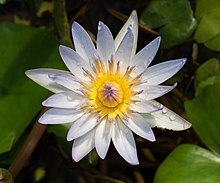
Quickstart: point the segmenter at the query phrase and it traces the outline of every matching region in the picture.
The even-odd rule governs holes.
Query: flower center
[[[115,107],[123,101],[123,92],[120,86],[116,82],[112,81],[108,81],[101,85],[98,91],[98,97],[100,101],[101,101],[104,106],[111,108]]]
[[[89,98],[86,104],[81,107],[84,109],[88,109],[91,113],[95,112],[99,112],[99,119],[103,119],[106,115],[109,121],[116,121],[116,117],[118,116],[122,119],[127,117],[128,113],[130,112],[129,108],[129,104],[135,102],[135,100],[132,100],[132,96],[136,95],[136,92],[133,91],[133,87],[139,84],[139,76],[133,78],[129,75],[133,71],[134,67],[130,67],[128,66],[124,73],[121,73],[120,62],[115,63],[112,58],[108,63],[108,68],[106,68],[102,60],[97,60],[92,67],[94,74],[87,70],[83,69],[87,77],[89,77],[90,81],[89,83],[81,82],[81,83],[84,88],[82,91],[83,94]]]

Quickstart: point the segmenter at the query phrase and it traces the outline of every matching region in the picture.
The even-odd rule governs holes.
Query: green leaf
[[[0,0],[0,4],[5,4],[6,2],[6,0]]]
[[[196,26],[196,21],[194,17],[193,18],[193,13],[188,0],[154,0],[150,2],[150,3],[144,10],[140,18],[140,22],[144,25],[145,25],[151,28],[159,28],[159,32],[162,37],[162,42],[161,44],[162,48],[168,48],[177,45],[181,44],[189,38],[193,32]]]
[[[203,81],[201,81],[196,89],[195,97],[196,96],[198,96],[203,90],[204,89],[208,86],[218,84],[220,84],[220,76],[213,76],[211,77],[210,77],[206,79]]]
[[[194,99],[190,101],[185,102],[185,107],[187,115],[192,124],[194,129],[207,146],[215,152],[219,154],[220,154],[220,143],[219,138],[220,130],[219,125],[220,127],[220,114],[219,110],[220,102],[220,84],[214,84],[216,85],[211,85],[204,88],[200,94]]]
[[[160,166],[157,171],[154,179],[154,183],[191,183],[189,182],[198,183],[215,183],[220,182],[220,176],[219,172],[220,168],[220,159],[209,151],[205,149],[195,145],[188,144],[184,144],[177,147],[164,161]]]
[[[219,6],[219,0],[197,0],[196,3],[196,9],[195,14],[198,19],[202,18],[202,17],[208,13],[210,13],[212,11],[213,7],[215,7]]]
[[[217,51],[220,51],[220,42],[219,44],[220,36],[220,13],[219,15],[220,7],[220,1],[218,0],[213,0],[209,1],[205,0],[200,0],[196,1],[196,17],[199,22],[199,24],[197,28],[194,36],[195,40],[199,43],[204,43],[207,48]]]
[[[0,23],[0,35],[1,39],[0,44],[0,58],[1,62],[0,73],[0,114],[1,118],[0,127],[0,154],[9,151],[14,143],[16,142],[25,129],[36,115],[41,107],[41,101],[45,99],[49,92],[36,84],[25,76],[24,72],[29,69],[48,66],[51,67],[59,67],[62,63],[58,53],[58,44],[53,35],[53,30],[49,29],[45,29],[33,28],[22,25],[18,25],[7,23]]]
[[[219,62],[216,58],[212,58],[210,59],[205,62],[197,69],[195,77],[195,87],[202,81],[206,79],[211,76],[220,75],[220,69]]]
[[[216,51],[220,51],[220,33],[218,34],[216,35],[218,36],[216,36],[204,43],[205,46],[210,49]]]
[[[196,96],[201,92],[203,88],[209,85],[212,85],[216,83],[219,83],[220,70],[219,61],[217,59],[213,58],[208,60],[199,67],[196,72],[195,77],[194,85],[196,90]]]

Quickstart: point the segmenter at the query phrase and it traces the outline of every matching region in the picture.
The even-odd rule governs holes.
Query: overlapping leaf
[[[193,13],[188,0],[178,0],[180,1],[172,0],[154,0],[150,2],[150,3],[145,9],[142,13],[140,20],[141,23],[150,27],[151,28],[155,29],[159,28],[159,32],[162,37],[162,42],[161,44],[162,48],[168,48],[177,45],[181,44],[189,38],[193,32],[196,26],[196,21],[194,17],[193,18]]]
[[[220,176],[219,172],[220,168],[220,158],[216,156],[207,150],[198,146],[189,144],[185,144],[177,147],[166,159],[161,165],[158,170],[155,176],[154,183],[187,183],[191,182],[196,183],[215,183],[220,182]]]
[[[0,23],[0,59],[1,63],[0,72],[0,114],[1,118],[0,123],[0,154],[9,151],[31,121],[41,108],[41,101],[43,101],[48,94],[48,91],[42,88],[27,78],[24,73],[28,69],[47,66],[56,68],[62,65],[57,49],[57,42],[54,37],[52,29],[41,29],[7,23]]]
[[[207,47],[212,50],[219,51],[220,51],[220,13],[219,15],[220,9],[220,1],[218,0],[209,0],[211,1],[203,0],[197,0],[196,3],[196,12],[195,12],[197,20],[199,21],[199,24],[197,28],[194,36],[196,41],[199,43],[204,43],[206,47]]]

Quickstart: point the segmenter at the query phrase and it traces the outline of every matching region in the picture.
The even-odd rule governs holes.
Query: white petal
[[[190,128],[191,126],[191,124],[187,121],[178,115],[176,113],[165,107],[160,111],[159,111],[149,114],[142,114],[142,115],[149,123],[151,127],[157,127],[162,129],[166,129],[176,131],[184,130]]]
[[[72,27],[72,34],[75,48],[77,53],[84,59],[89,63],[93,63],[97,58],[97,52],[92,41],[90,37],[83,27],[79,24],[77,22],[73,22]]]
[[[112,125],[105,117],[96,128],[95,139],[95,144],[96,150],[100,158],[104,159],[106,155],[111,141],[112,133]]]
[[[134,72],[131,73],[131,76],[134,77],[138,75],[144,71],[150,64],[154,58],[158,50],[160,44],[161,38],[162,37],[158,37],[155,39],[147,45],[140,51],[136,54],[132,60],[130,65],[133,66],[135,66],[135,68]]]
[[[63,74],[67,74],[70,72],[54,69],[33,69],[25,72],[26,75],[31,79],[40,85],[49,90],[55,93],[64,92],[64,91],[68,91],[68,89],[56,83],[49,78],[48,75],[53,74],[57,74],[61,75]]]
[[[115,39],[115,45],[116,49],[118,48],[125,35],[127,32],[128,27],[130,26],[132,27],[132,31],[134,36],[133,46],[131,56],[132,59],[134,55],[135,55],[137,46],[138,30],[138,20],[137,13],[134,9],[128,19],[119,32]]]
[[[49,74],[48,77],[53,81],[60,85],[61,85],[66,88],[75,92],[79,93],[79,91],[82,87],[82,86],[78,81],[76,77],[71,74],[65,73],[67,74]]]
[[[142,80],[146,82],[150,85],[156,85],[161,83],[167,80],[175,74],[182,68],[186,61],[185,57],[184,59],[178,59],[164,62],[150,67],[145,71],[141,78]]]
[[[141,113],[151,113],[162,109],[163,106],[161,105],[156,105],[150,101],[147,101],[144,99],[139,98],[139,101],[134,103],[132,103],[129,105],[129,109],[136,112]]]
[[[87,113],[77,120],[76,121],[72,126],[68,132],[67,136],[67,140],[69,141],[73,141],[72,140],[82,136],[87,133],[87,132],[91,130],[98,124],[98,119],[97,121],[98,117],[96,113],[95,115],[93,114]]]
[[[147,119],[144,119],[140,114],[136,113],[131,113],[133,114],[130,114],[128,119],[125,121],[124,119],[124,123],[135,133],[143,138],[144,138],[150,141],[155,141],[155,137],[153,132],[149,124],[148,123]]]
[[[115,53],[115,58],[114,58],[116,62],[120,61],[120,70],[121,74],[124,74],[125,70],[126,72],[127,67],[129,64],[131,57],[131,53],[134,39],[132,31],[128,28],[127,32],[124,37]]]
[[[86,98],[81,95],[78,94],[74,92],[68,91],[70,92],[64,92],[55,94],[51,96],[47,99],[44,101],[43,101],[42,105],[47,107],[64,108],[71,108],[69,109],[77,108],[81,105],[86,101]]]
[[[72,74],[81,79],[84,80],[88,81],[90,79],[87,77],[85,77],[83,68],[85,68],[87,71],[90,67],[89,64],[77,53],[72,49],[62,45],[59,47],[59,51],[62,58],[65,64],[72,73]]]
[[[77,162],[79,161],[84,157],[94,148],[95,144],[94,136],[95,134],[95,130],[93,130],[89,132],[83,136],[79,137],[80,138],[75,139],[72,147],[72,158],[75,159],[73,160]]]
[[[124,125],[122,121],[118,119],[118,121],[111,127],[113,128],[112,135],[112,140],[115,147],[119,154],[128,162],[133,165],[135,165],[139,164],[138,158],[137,155],[136,146],[134,138],[132,133],[130,129]]]
[[[112,55],[113,55],[115,51],[115,47],[113,38],[112,34],[109,29],[104,23],[100,21],[98,26],[97,43],[97,50],[99,55],[102,59],[107,67],[108,64],[108,60],[110,60]]]
[[[40,117],[39,122],[42,124],[60,124],[72,122],[76,120],[82,116],[83,114],[83,112],[74,110],[72,109],[62,109],[52,108],[48,110]]]
[[[174,89],[177,85],[177,83],[176,82],[173,86],[159,85],[149,85],[151,86],[143,84],[139,85],[133,89],[135,90],[133,91],[140,92],[142,93],[139,94],[134,96],[132,99],[136,100],[140,99],[145,100],[150,100],[158,98],[164,95]]]

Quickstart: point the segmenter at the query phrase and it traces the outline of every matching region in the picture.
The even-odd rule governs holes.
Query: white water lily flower
[[[58,124],[74,122],[67,135],[68,142],[74,140],[72,151],[72,156],[74,160],[78,162],[95,147],[100,158],[104,159],[107,153],[111,140],[119,154],[128,162],[134,165],[139,164],[134,137],[132,131],[136,134],[150,141],[155,141],[155,137],[151,128],[156,127],[174,130],[184,130],[190,127],[191,124],[170,110],[154,100],[172,90],[176,85],[170,86],[160,85],[180,70],[185,63],[187,59],[178,59],[169,61],[148,67],[153,59],[158,49],[160,42],[160,37],[158,37],[136,54],[137,39],[138,33],[138,21],[136,11],[133,11],[129,18],[114,40],[109,28],[102,22],[98,24],[97,47],[96,49],[85,29],[75,22],[72,25],[72,33],[75,49],[74,50],[65,46],[59,46],[60,55],[70,72],[53,69],[33,69],[26,72],[27,76],[42,86],[55,93],[43,102],[43,106],[51,107],[38,121],[43,124]]]

